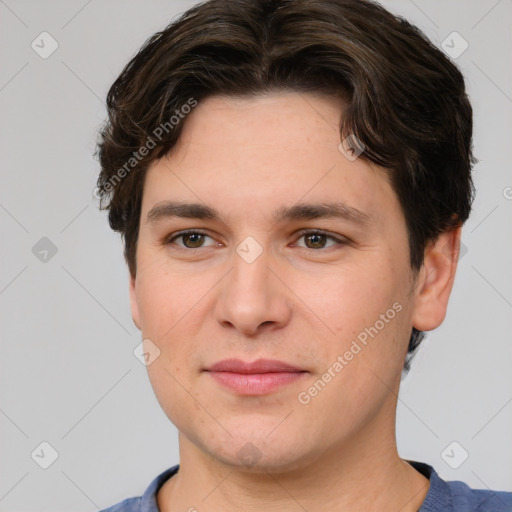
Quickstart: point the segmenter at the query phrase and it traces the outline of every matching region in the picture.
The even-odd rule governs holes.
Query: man
[[[108,94],[109,118],[98,147],[102,170],[97,184],[112,227],[123,235],[130,278],[132,317],[142,334],[150,381],[163,410],[179,430],[180,464],[156,477],[141,498],[128,499],[107,511],[352,511],[511,511],[512,493],[471,489],[463,482],[444,482],[431,466],[399,458],[395,436],[395,419],[400,380],[425,332],[437,328],[444,319],[457,265],[461,227],[468,217],[472,200],[472,112],[460,71],[414,27],[375,4],[359,0],[211,0],[193,8],[148,41],[122,72]]]

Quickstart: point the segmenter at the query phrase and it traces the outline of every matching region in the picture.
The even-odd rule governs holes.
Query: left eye
[[[328,239],[334,242],[334,245],[342,245],[343,241],[322,231],[307,231],[300,234],[299,240],[304,239],[306,240],[306,244],[305,248],[310,249],[323,249],[327,247],[325,245]]]

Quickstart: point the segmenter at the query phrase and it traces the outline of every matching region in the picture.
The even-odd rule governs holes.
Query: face
[[[179,144],[149,169],[144,186],[137,254],[137,274],[131,285],[132,314],[150,353],[158,356],[147,366],[151,383],[162,408],[186,439],[204,454],[240,467],[257,461],[259,468],[295,468],[351,441],[369,429],[392,428],[396,398],[390,389],[397,390],[415,312],[414,278],[410,267],[406,224],[398,199],[387,179],[387,171],[340,151],[339,123],[343,104],[334,97],[282,93],[242,99],[213,96],[198,104],[186,118]],[[319,208],[323,205],[336,205],[337,209]],[[203,208],[186,207],[195,202]]]

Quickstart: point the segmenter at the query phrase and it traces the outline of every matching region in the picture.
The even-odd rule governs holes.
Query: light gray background
[[[119,238],[110,229],[92,194],[99,166],[93,158],[97,130],[105,116],[104,99],[109,86],[144,40],[194,3],[190,1],[52,1],[0,0],[0,133],[2,142],[0,206],[1,240],[0,291],[2,355],[0,359],[1,396],[0,409],[0,512],[93,511],[142,492],[158,473],[178,462],[177,433],[161,410],[149,384],[145,367],[132,355],[141,338],[131,321],[128,299],[128,279]],[[384,6],[416,23],[437,45],[456,30],[470,46],[456,61],[464,72],[474,108],[477,194],[474,210],[462,234],[467,253],[462,257],[445,324],[428,335],[408,377],[403,381],[398,409],[397,432],[400,456],[433,464],[444,479],[465,481],[474,487],[512,490],[512,382],[510,377],[512,316],[511,235],[512,177],[510,171],[512,106],[510,49],[512,45],[512,1],[496,1],[386,0]],[[456,470],[450,468],[440,455],[455,440],[469,453],[469,458]],[[49,57],[43,60],[30,46],[42,31],[48,31],[60,47]],[[47,469],[42,469],[30,455],[45,440],[58,452],[58,459]],[[57,253],[44,264],[32,253],[32,246],[46,236],[57,246]],[[48,456],[48,449],[42,449],[39,460]]]

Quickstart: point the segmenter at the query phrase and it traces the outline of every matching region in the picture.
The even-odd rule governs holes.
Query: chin
[[[280,473],[288,473],[303,468],[306,463],[307,458],[302,456],[295,450],[276,450],[275,446],[272,452],[266,450],[262,451],[256,447],[253,443],[247,442],[237,452],[222,450],[220,453],[214,450],[209,449],[209,454],[218,460],[238,471],[255,474]]]
[[[293,471],[302,468],[314,459],[314,454],[308,451],[308,447],[305,443],[304,436],[300,436],[300,431],[295,436],[289,431],[284,431],[279,435],[277,430],[270,434],[275,426],[275,421],[272,428],[268,428],[264,421],[265,427],[255,431],[253,425],[245,430],[240,428],[233,437],[223,431],[223,435],[218,435],[218,432],[211,436],[200,435],[198,442],[193,443],[202,451],[211,457],[239,471],[251,473],[283,473]]]

